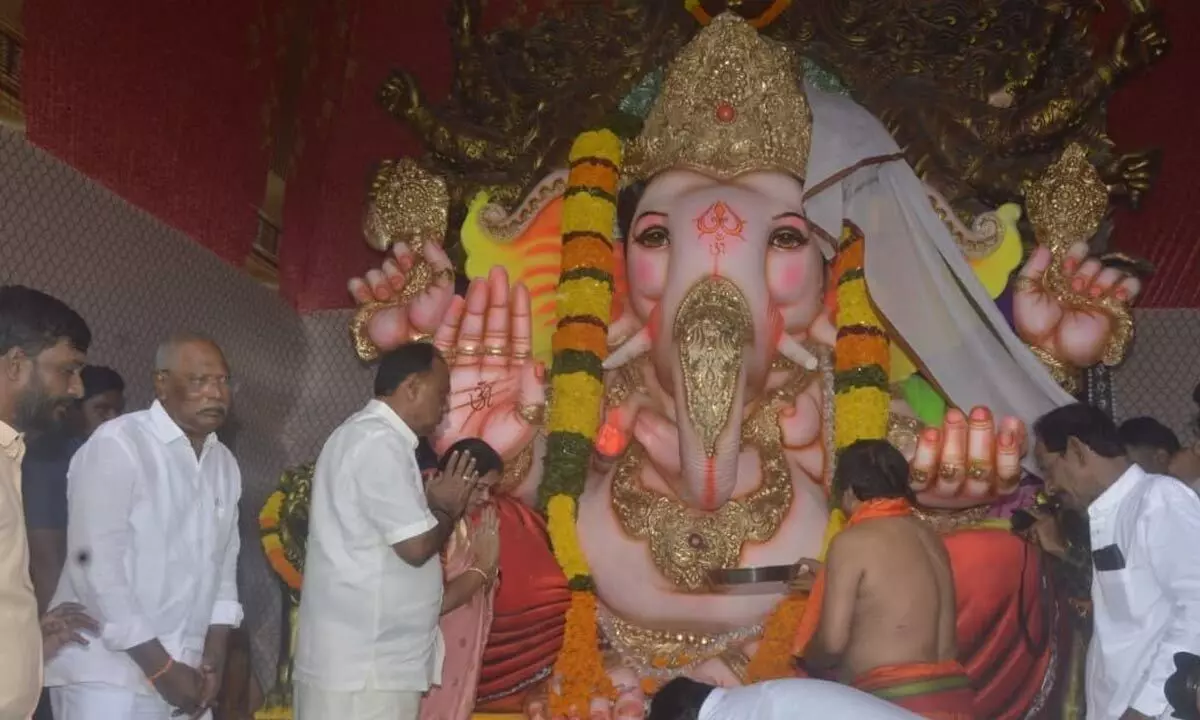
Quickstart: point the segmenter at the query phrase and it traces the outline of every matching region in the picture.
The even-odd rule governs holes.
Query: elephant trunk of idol
[[[737,285],[724,277],[711,276],[692,285],[680,302],[671,327],[672,344],[677,356],[670,362],[676,414],[679,432],[682,477],[676,491],[685,502],[703,510],[716,510],[729,499],[736,483],[738,462],[741,449],[741,428],[749,368],[745,365],[754,343],[755,327],[749,304]]]

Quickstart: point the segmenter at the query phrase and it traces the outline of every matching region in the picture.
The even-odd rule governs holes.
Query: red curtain
[[[446,14],[449,0],[213,0],[205,4],[166,0],[156,3],[41,1],[25,3],[24,103],[30,139],[235,264],[242,264],[254,236],[274,134],[292,133],[292,155],[284,164],[288,179],[280,263],[283,292],[301,311],[347,307],[346,281],[380,262],[362,240],[361,221],[369,175],[380,160],[419,153],[414,137],[380,108],[375,98],[384,79],[394,67],[412,70],[430,99],[440,101],[450,85],[451,62]],[[1141,213],[1117,212],[1116,248],[1151,259],[1159,268],[1140,305],[1164,307],[1200,307],[1199,248],[1190,230],[1200,221],[1200,185],[1191,178],[1200,155],[1200,102],[1174,82],[1200,68],[1200,46],[1185,42],[1188,28],[1200,26],[1200,6],[1188,0],[1158,0],[1175,43],[1165,61],[1118,92],[1110,107],[1110,131],[1123,150],[1154,146],[1164,149],[1163,170]],[[283,66],[284,49],[298,31],[307,54],[295,91]],[[486,27],[510,18],[516,0],[489,2]],[[1110,33],[1123,18],[1124,9],[1116,3],[1099,25]]]
[[[138,206],[200,242],[226,260],[242,264],[257,230],[257,209],[263,198],[267,164],[267,129],[262,117],[270,72],[270,49],[254,42],[264,18],[260,0],[79,2],[71,0],[40,0],[24,3],[26,39],[22,87],[28,138]]]
[[[313,42],[319,43],[304,90],[305,98],[298,123],[301,151],[289,178],[284,209],[284,232],[281,254],[281,285],[284,293],[302,312],[351,306],[346,284],[350,278],[378,265],[383,256],[367,247],[361,229],[369,180],[379,161],[419,154],[422,148],[403,124],[387,115],[377,102],[378,92],[391,71],[401,69],[414,73],[429,101],[440,102],[449,90],[452,72],[449,30],[447,24],[448,0],[397,2],[393,0],[314,0],[326,17],[349,17],[349,35],[340,41],[326,28],[339,27],[330,20],[318,21]],[[485,31],[507,20],[527,21],[545,2],[526,2],[530,13],[515,17],[516,0],[495,0],[487,4],[483,25]]]
[[[448,90],[451,60],[444,2],[396,2],[392,0],[316,0],[322,20],[314,24],[311,75],[305,80],[297,125],[297,146],[302,148],[288,182],[284,210],[284,233],[281,252],[281,286],[285,294],[302,312],[349,306],[348,279],[378,265],[382,257],[366,245],[361,229],[368,185],[373,169],[381,160],[417,154],[420,148],[406,128],[386,114],[376,100],[379,91],[392,68],[412,69],[430,98],[441,99]],[[346,36],[328,32],[328,28],[341,26],[330,21],[345,22]]]
[[[1151,261],[1158,268],[1137,306],[1142,307],[1200,307],[1200,244],[1197,230],[1200,226],[1200,182],[1196,179],[1200,159],[1200,96],[1187,89],[1200,69],[1200,46],[1191,37],[1200,25],[1200,5],[1192,0],[1155,0],[1151,5],[1162,9],[1166,28],[1172,43],[1169,53],[1161,62],[1117,92],[1109,107],[1109,131],[1121,151],[1160,148],[1163,152],[1162,170],[1139,212],[1121,210],[1116,213],[1115,248]],[[1109,3],[1110,10],[1102,19],[1102,34],[1112,36],[1128,16],[1121,3]]]

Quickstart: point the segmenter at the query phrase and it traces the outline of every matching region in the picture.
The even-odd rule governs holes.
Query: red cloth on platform
[[[571,602],[566,580],[551,551],[545,522],[538,514],[515,499],[501,496],[494,500],[499,521],[501,580],[494,599],[492,627],[487,639],[477,695],[481,698],[490,698],[520,689],[544,675],[553,664],[561,647],[566,610]]]
[[[1024,716],[1041,691],[1052,659],[1054,643],[1048,641],[1047,632],[1054,632],[1054,617],[1048,614],[1040,599],[1041,569],[1038,553],[1009,531],[997,529],[961,530],[943,537],[951,560],[957,599],[957,635],[959,655],[975,690],[975,703],[978,717],[993,720],[1015,720]],[[1022,613],[1018,609],[1023,601],[1027,634],[1037,646],[1031,648],[1021,628]]]

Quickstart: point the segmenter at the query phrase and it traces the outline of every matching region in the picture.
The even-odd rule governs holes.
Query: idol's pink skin
[[[781,355],[801,367],[813,360],[805,348],[832,347],[836,335],[830,311],[824,305],[827,272],[817,244],[808,241],[800,183],[781,173],[753,173],[728,183],[687,171],[670,171],[650,182],[639,204],[624,256],[629,289],[624,314],[611,322],[609,369],[627,365],[645,388],[605,415],[602,436],[617,454],[634,438],[649,454],[639,479],[643,487],[667,494],[695,510],[712,510],[759,487],[763,480],[756,450],[741,445],[741,425],[770,391],[784,381],[786,373],[769,369]],[[617,615],[645,627],[720,632],[761,623],[778,601],[778,594],[682,594],[654,566],[644,541],[626,537],[612,511],[610,487],[611,459],[596,461],[578,508],[578,532],[602,602]],[[738,286],[754,319],[753,342],[745,349],[734,409],[711,464],[699,444],[682,396],[679,350],[671,335],[675,315],[688,290],[715,273]],[[956,509],[987,503],[1012,492],[1020,476],[1019,462],[1026,443],[1025,428],[1016,418],[996,418],[984,407],[950,412],[941,428],[929,428],[904,452],[912,464],[914,489],[923,505]],[[518,407],[544,402],[545,371],[532,362],[485,356],[458,358],[451,369],[452,411],[435,442],[440,449],[469,434],[481,434],[510,461],[531,441],[537,443],[530,473],[514,494],[531,501],[541,476],[543,446]],[[486,280],[474,280],[465,300],[454,299],[447,284],[436,285],[406,307],[380,310],[367,326],[371,339],[385,351],[417,333],[433,333],[443,350],[499,342],[512,349],[526,348],[530,334],[528,293],[519,285],[510,290],[503,270],[495,269]],[[791,509],[771,541],[745,546],[743,565],[787,564],[818,553],[826,519],[823,483],[826,479],[824,400],[820,382],[812,382],[778,417],[795,497]],[[1111,336],[1112,322],[1066,308],[1035,290],[1018,293],[1014,303],[1017,331],[1046,349],[1080,360],[1095,356]],[[358,304],[388,300],[402,289],[411,260],[401,245],[381,270],[351,282],[350,289]],[[1071,278],[1090,295],[1109,293],[1132,301],[1138,290],[1135,280],[1103,270],[1073,248]],[[721,661],[700,665],[692,675],[715,684],[736,685],[738,680]],[[1033,279],[1045,272],[1049,254],[1039,249],[1022,272]],[[426,243],[426,259],[437,267],[449,266],[436,244]],[[482,382],[492,389],[485,408],[474,393]],[[911,412],[903,403],[893,402],[893,412]],[[752,656],[754,643],[742,649]]]
[[[774,173],[747,174],[734,182],[720,182],[690,171],[666,172],[649,185],[638,206],[626,247],[630,284],[630,305],[650,342],[649,358],[652,375],[645,380],[655,391],[646,409],[677,425],[678,460],[667,456],[669,445],[654,457],[672,494],[701,510],[716,510],[733,496],[739,479],[737,467],[742,451],[742,409],[757,402],[768,385],[771,363],[778,356],[781,333],[802,340],[823,308],[824,264],[818,247],[807,240],[807,225],[802,216],[802,186],[786,176]],[[675,319],[684,298],[698,283],[715,275],[730,280],[742,292],[754,321],[752,345],[745,352],[731,419],[717,439],[715,456],[709,459],[687,415],[679,348],[672,336]],[[605,366],[614,367],[627,361],[627,353],[618,348]],[[818,456],[807,470],[810,478],[820,479],[823,461]]]

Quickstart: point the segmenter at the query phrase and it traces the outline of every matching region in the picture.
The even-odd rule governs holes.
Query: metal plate
[[[714,570],[709,573],[710,582],[714,585],[721,586],[742,585],[768,583],[787,583],[796,578],[799,573],[798,565],[777,565],[775,566],[766,566],[720,569]]]

